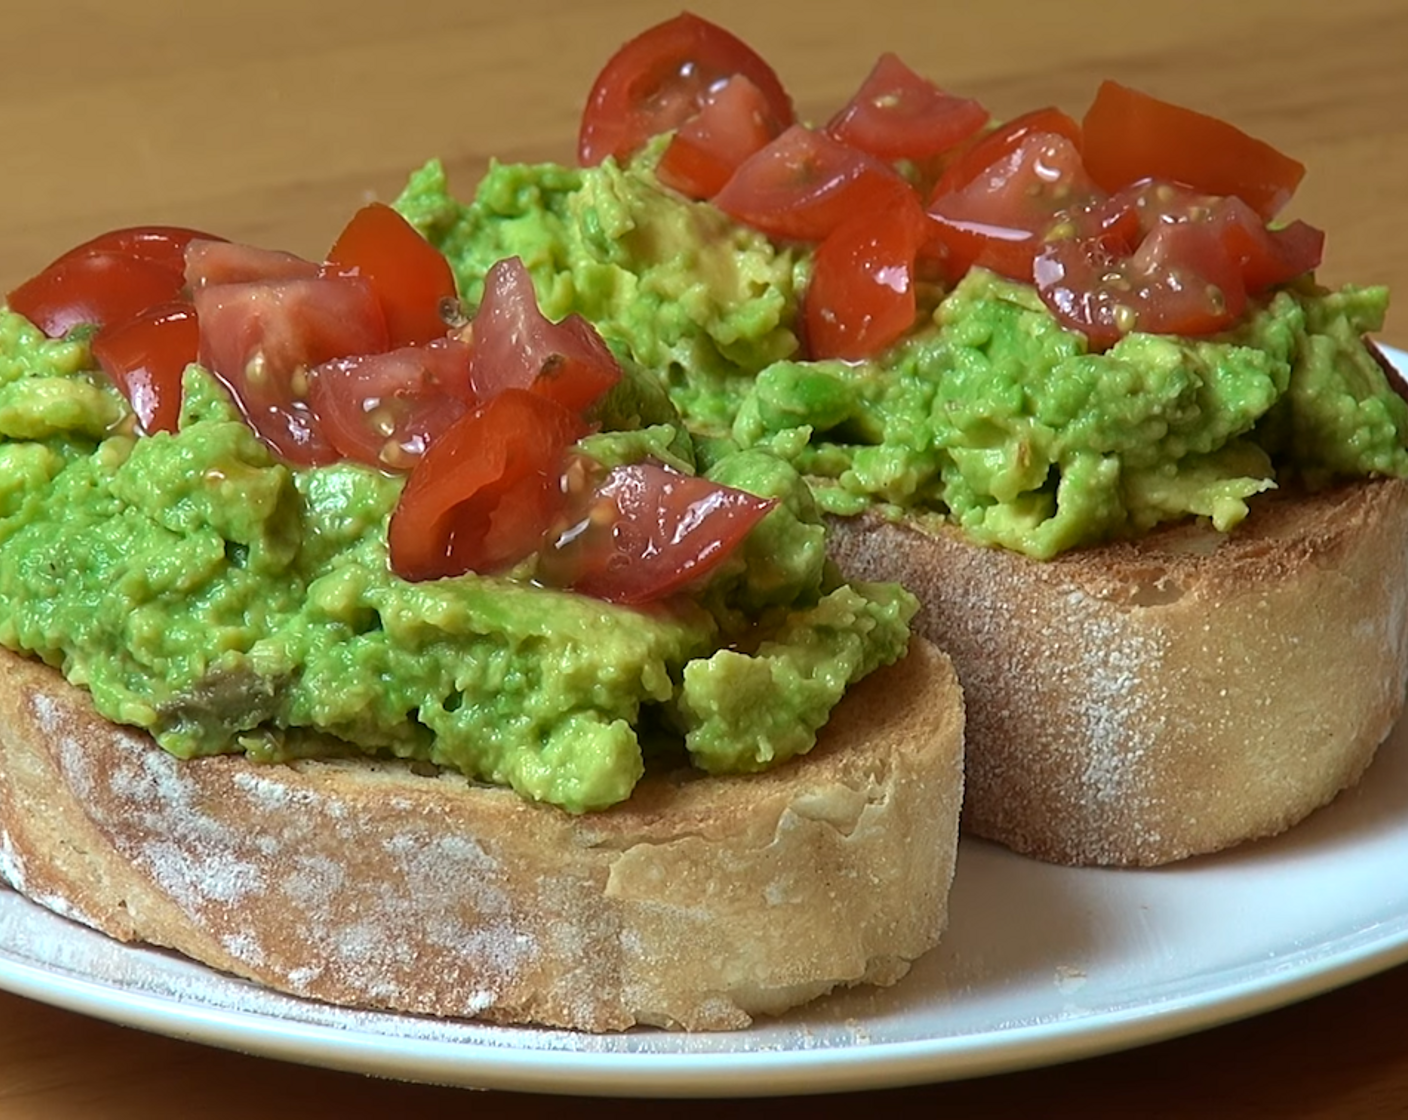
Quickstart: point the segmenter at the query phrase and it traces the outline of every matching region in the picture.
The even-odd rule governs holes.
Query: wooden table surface
[[[147,221],[191,225],[319,257],[353,209],[369,196],[392,197],[408,169],[435,154],[445,159],[455,187],[468,192],[489,156],[571,159],[579,106],[599,66],[621,40],[678,9],[637,0],[521,0],[491,7],[469,0],[421,0],[415,5],[254,0],[218,6],[161,0],[10,5],[0,40],[0,290],[8,290],[68,246],[108,228]],[[701,3],[694,9],[739,33],[774,63],[804,114],[819,116],[843,102],[882,50],[891,49],[947,87],[981,98],[1000,117],[1052,102],[1079,113],[1103,76],[1227,117],[1301,159],[1310,169],[1291,212],[1329,231],[1322,280],[1391,283],[1406,299],[1391,313],[1384,340],[1408,347],[1408,8],[1398,0],[1194,0],[1176,5],[1100,3],[913,4],[907,0],[784,0]],[[1179,1040],[1065,1065],[964,1082],[870,1092],[850,1106],[999,1116],[1082,1115],[1390,1116],[1408,1112],[1408,966],[1283,1010]],[[585,1102],[399,1084],[238,1055],[101,1022],[0,994],[0,1116],[15,1117],[303,1116],[310,1113],[541,1116],[564,1106],[644,1117],[659,1104]],[[669,1107],[700,1116],[716,1105],[694,1101]],[[761,1101],[728,1106],[754,1116],[771,1106]]]

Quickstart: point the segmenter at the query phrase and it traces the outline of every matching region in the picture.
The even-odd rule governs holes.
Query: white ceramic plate
[[[1281,838],[1152,871],[1069,869],[1035,863],[981,842],[963,842],[951,902],[952,925],[942,944],[894,989],[850,991],[744,1032],[692,1036],[646,1031],[600,1037],[350,1011],[279,996],[160,951],[122,946],[7,892],[0,892],[0,988],[136,1027],[268,1056],[413,1080],[508,1089],[623,1095],[728,1095],[817,1092],[942,1080],[1028,1067],[1120,1049],[1200,1029],[1294,1001],[1408,961],[1408,723],[1407,719],[1392,734],[1363,783]],[[1408,354],[1391,350],[1391,361],[1408,370]]]

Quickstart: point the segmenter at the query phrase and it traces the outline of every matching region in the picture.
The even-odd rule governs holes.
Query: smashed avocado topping
[[[1092,353],[1083,334],[1060,326],[1032,287],[974,267],[953,288],[923,292],[918,322],[899,342],[866,361],[806,361],[795,330],[813,254],[809,246],[770,238],[659,185],[652,169],[659,145],[622,165],[608,158],[595,168],[493,164],[468,204],[450,197],[441,165],[431,162],[413,176],[395,206],[451,260],[463,296],[473,305],[486,270],[500,255],[515,254],[526,262],[546,314],[555,319],[576,311],[591,321],[616,353],[662,378],[687,427],[699,438],[702,459],[748,447],[767,449],[808,478],[824,511],[847,516],[875,506],[893,516],[937,517],[958,525],[975,541],[1044,558],[1192,515],[1227,531],[1246,517],[1251,497],[1288,481],[1315,486],[1340,477],[1408,474],[1408,405],[1393,392],[1362,337],[1381,328],[1388,298],[1383,287],[1324,290],[1306,278],[1257,298],[1232,328],[1197,339],[1132,331],[1101,353]]]
[[[431,763],[579,812],[626,799],[652,757],[668,762],[681,747],[695,766],[712,773],[757,771],[807,751],[848,684],[904,652],[915,601],[895,585],[842,583],[827,560],[817,506],[792,465],[762,446],[715,458],[708,473],[720,482],[778,499],[777,505],[697,593],[636,610],[514,579],[473,575],[408,583],[388,569],[387,520],[405,480],[351,461],[292,469],[254,435],[219,382],[197,366],[187,370],[179,430],[136,436],[128,404],[95,368],[85,340],[48,340],[18,314],[0,311],[0,644],[37,654],[87,689],[104,717],[149,730],[166,750],[184,758],[234,751],[270,761],[348,748]],[[588,436],[592,454],[607,463],[659,455],[687,469],[691,444],[676,425]],[[644,390],[614,394],[615,407],[659,417],[669,407]]]

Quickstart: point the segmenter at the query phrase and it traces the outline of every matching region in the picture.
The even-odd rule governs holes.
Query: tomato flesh
[[[318,264],[289,252],[261,248],[247,244],[218,240],[201,240],[189,242],[184,255],[184,274],[187,284],[193,292],[211,285],[306,279],[315,279],[319,274]]]
[[[706,199],[718,193],[741,163],[765,146],[781,132],[781,126],[774,117],[763,93],[744,75],[735,75],[720,88],[707,94],[700,113],[683,123],[669,143],[656,168],[660,181],[691,198]]]
[[[325,272],[335,275],[358,275],[369,281],[381,304],[392,348],[424,343],[445,335],[448,328],[443,312],[447,301],[454,301],[457,294],[454,276],[446,258],[428,242],[395,209],[382,203],[371,203],[357,212],[341,233],[327,256]]]
[[[818,131],[795,125],[744,162],[714,198],[712,203],[734,218],[775,238],[819,242],[853,214],[886,210],[914,196],[914,189],[897,172],[871,157]]]
[[[1090,175],[1109,192],[1149,178],[1184,184],[1201,193],[1240,197],[1267,221],[1283,208],[1304,176],[1304,166],[1225,121],[1161,100],[1111,81],[1104,81],[1083,120],[1084,154]]]
[[[916,198],[886,211],[859,214],[841,225],[819,246],[803,305],[803,321],[808,352],[812,358],[863,359],[884,350],[912,327],[916,313],[916,259],[929,234],[929,223]]]
[[[182,376],[187,366],[196,361],[199,335],[195,309],[190,302],[173,302],[150,307],[127,319],[102,328],[92,341],[92,354],[107,375],[128,400],[144,433],[150,434],[159,431],[173,433],[177,430],[182,400]]]
[[[621,378],[620,366],[593,327],[576,314],[554,325],[539,310],[529,272],[518,257],[497,261],[485,276],[483,297],[472,324],[473,344],[469,378],[475,398],[484,400],[509,387],[529,389],[576,413],[587,409]]]
[[[561,483],[565,452],[586,430],[581,418],[557,403],[530,390],[508,388],[455,421],[430,445],[409,476],[389,524],[388,540],[392,570],[408,580],[424,580],[477,572],[491,573],[509,567],[536,551],[565,503]]]
[[[584,526],[575,526],[556,547],[561,555],[547,563],[572,572],[567,581],[574,590],[600,599],[625,604],[639,604],[664,598],[714,570],[777,503],[702,478],[676,472],[651,461],[614,468],[599,488]]]
[[[1080,150],[1082,140],[1080,125],[1065,113],[1054,107],[1044,107],[1018,116],[988,132],[976,135],[963,145],[936,181],[930,196],[931,201],[966,187],[987,170],[1002,163],[1029,137],[1035,134],[1052,134],[1063,137]]]
[[[982,266],[1014,280],[1031,282],[1033,261],[1049,239],[1097,233],[1092,207],[1105,197],[1085,172],[1078,150],[1068,138],[1056,133],[1029,133],[1008,153],[960,189],[935,197],[927,211],[936,224],[937,235],[947,249],[955,277],[973,266]]]
[[[32,321],[49,338],[60,338],[82,325],[102,326],[124,320],[150,307],[178,299],[183,285],[181,274],[151,261],[110,251],[96,251],[77,256],[65,256],[8,294],[8,306]]]
[[[200,329],[199,360],[228,386],[252,427],[275,451],[292,462],[307,464],[330,462],[338,457],[308,403],[308,370],[324,362],[353,354],[377,353],[386,349],[387,333],[379,304],[369,284],[360,278],[318,278],[208,285],[193,293]]]
[[[785,128],[794,118],[791,101],[770,64],[733,34],[706,20],[686,12],[642,32],[618,50],[599,73],[588,96],[579,130],[578,153],[582,166],[594,166],[609,156],[622,160],[636,151],[651,137],[677,128],[700,111],[709,92],[737,73],[746,77],[764,95],[772,118]]]
[[[476,403],[469,382],[470,346],[448,336],[421,345],[405,346],[383,353],[355,355],[326,361],[310,370],[308,400],[329,443],[342,455],[385,470],[411,470],[431,443]]]
[[[837,113],[826,126],[827,133],[839,141],[885,160],[926,160],[959,145],[983,127],[990,115],[978,101],[951,95],[913,71],[893,53],[883,54],[850,102]]]

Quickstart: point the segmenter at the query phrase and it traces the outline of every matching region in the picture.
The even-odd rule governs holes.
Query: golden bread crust
[[[1046,860],[1070,864],[1155,865],[1281,832],[1358,780],[1401,712],[1408,678],[1408,480],[1373,480],[1310,495],[1271,495],[1258,499],[1247,522],[1229,535],[1190,522],[1139,539],[1075,551],[1046,562],[976,546],[951,527],[888,523],[875,514],[833,522],[833,550],[852,578],[899,579],[924,603],[916,629],[952,655],[965,689],[968,718],[964,830]]]
[[[901,662],[868,678],[841,703],[811,755],[754,777],[648,776],[628,803],[606,812],[578,817],[449,775],[423,776],[398,763],[355,760],[259,765],[234,756],[179,762],[136,731],[112,725],[94,713],[87,695],[44,666],[0,650],[0,875],[35,900],[122,940],[145,940],[283,991],[340,1004],[602,1031],[646,1024],[692,1029],[735,1028],[850,983],[893,983],[937,940],[946,922],[962,792],[963,700],[949,659],[918,639]]]

